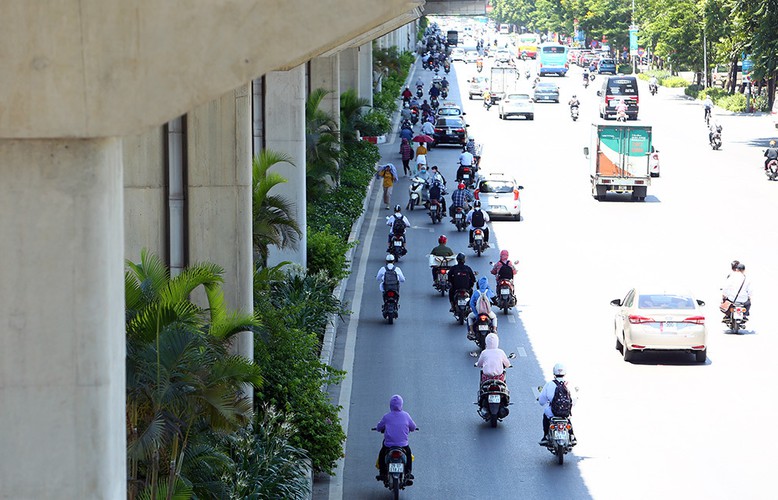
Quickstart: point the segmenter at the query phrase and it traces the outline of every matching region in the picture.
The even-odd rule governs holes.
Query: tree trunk
[[[768,111],[772,110],[775,98],[776,86],[776,72],[774,72],[767,81],[767,93],[768,107]]]
[[[737,79],[736,81],[737,73],[737,69],[738,55],[734,54],[730,62],[730,67],[728,75],[728,91],[731,95],[735,92],[737,84]]]

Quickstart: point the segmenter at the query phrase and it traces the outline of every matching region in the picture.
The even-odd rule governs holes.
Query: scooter
[[[465,289],[460,289],[455,292],[454,299],[454,309],[453,313],[459,324],[463,325],[470,312],[470,308],[469,304],[470,300],[470,293]]]
[[[409,188],[409,200],[406,208],[412,211],[416,206],[420,206],[423,201],[423,194],[425,186],[425,181],[421,177],[415,176],[411,178]]]
[[[429,215],[433,224],[439,223],[442,220],[443,212],[442,206],[439,200],[433,199],[429,201]]]
[[[727,311],[721,311],[725,314],[723,321],[728,327],[731,332],[735,334],[739,333],[740,330],[744,329],[747,321],[746,308],[744,304],[735,302],[730,304]]]
[[[399,290],[386,290],[383,292],[382,317],[387,320],[388,324],[393,324],[394,320],[398,318],[399,302]]]
[[[473,248],[477,256],[479,256],[488,248],[488,244],[484,240],[484,234],[482,229],[476,228],[473,233]]]
[[[506,316],[510,308],[515,307],[517,300],[514,291],[513,281],[509,279],[499,279],[497,283],[495,302],[496,307],[501,308]]]
[[[454,212],[453,222],[457,229],[457,233],[465,230],[467,226],[466,217],[466,211],[464,207],[455,207]]]
[[[385,487],[391,491],[394,499],[399,499],[399,491],[413,484],[413,480],[408,477],[407,470],[407,465],[409,460],[413,461],[413,457],[407,457],[404,447],[390,447],[386,455],[385,462],[387,466],[387,475],[384,483]],[[421,430],[417,425],[416,431]],[[376,431],[376,428],[371,428],[372,431]]]
[[[448,257],[429,255],[429,261],[430,267],[437,268],[436,276],[432,286],[443,296],[450,290],[451,285],[448,280],[448,274],[449,268],[454,259],[453,256]]]
[[[406,255],[407,251],[405,247],[405,236],[403,235],[393,234],[390,241],[389,249],[389,253],[393,255],[397,263],[402,256]]]
[[[767,164],[765,169],[765,173],[770,181],[774,181],[778,179],[778,160],[770,160]]]
[[[713,150],[718,150],[721,148],[722,142],[721,136],[721,132],[722,131],[718,130],[711,134],[710,141],[710,146],[711,146]]]
[[[497,426],[498,421],[501,421],[508,416],[510,403],[510,392],[505,381],[505,375],[498,378],[486,377],[485,379],[482,371],[479,380],[481,380],[478,393],[478,401],[475,403],[478,407],[477,411],[480,417],[489,423],[493,429]],[[507,356],[511,359],[515,358],[515,354],[511,353]]]
[[[442,91],[441,89],[441,98],[443,99],[447,99],[448,95],[448,92],[446,88],[445,87]]]
[[[496,327],[488,314],[482,314],[477,315],[472,325],[471,338],[482,351],[486,348],[485,339],[489,333],[496,333]]]
[[[436,111],[439,107],[439,102],[437,98],[435,97],[431,97],[430,100],[430,105],[432,109]]]
[[[423,87],[421,86],[417,86],[416,96],[420,99],[422,98],[424,94],[423,91]]]
[[[618,111],[616,116],[616,120],[620,122],[626,122],[628,117],[626,112],[622,110],[623,111]]]
[[[579,107],[577,106],[572,106],[570,111],[572,120],[576,122],[579,116]]]
[[[572,445],[570,433],[571,425],[568,418],[558,417],[553,417],[550,419],[548,443],[547,442],[546,447],[551,453],[557,457],[557,463],[561,466],[564,462],[564,456],[572,450]]]
[[[658,90],[657,85],[651,84],[649,84],[649,90],[652,96],[656,94]]]
[[[588,88],[589,82],[589,81],[588,77],[586,77],[583,82],[583,84],[584,88]]]

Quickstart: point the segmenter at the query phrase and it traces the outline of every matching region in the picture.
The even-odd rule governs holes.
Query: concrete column
[[[340,129],[340,70],[339,53],[329,57],[318,57],[311,60],[310,69],[310,75],[311,89],[322,88],[332,92],[325,97],[319,108],[329,113],[334,119]]]
[[[343,50],[339,55],[340,67],[339,77],[340,75],[341,92],[351,89],[355,90],[359,95],[359,74],[358,70],[359,64],[359,54],[357,46]]]
[[[122,138],[122,145],[124,180],[124,210],[125,244],[124,252],[125,258],[133,262],[139,262],[142,248],[147,248],[164,261],[167,256],[166,242],[165,173],[165,140],[162,127],[154,127],[140,135],[130,136]]]
[[[187,160],[189,215],[189,250],[190,262],[211,262],[224,267],[224,291],[227,307],[246,313],[253,313],[252,203],[251,172],[252,131],[250,93],[251,85],[248,83],[216,100],[197,108],[187,115]],[[233,352],[253,360],[253,337],[249,331],[238,336],[237,344],[233,346]]]
[[[266,88],[265,123],[272,124],[266,128],[266,149],[289,155],[294,165],[283,163],[278,164],[271,169],[284,177],[288,181],[275,187],[269,192],[285,197],[294,207],[295,217],[303,233],[297,250],[289,249],[280,251],[271,246],[268,264],[275,265],[283,261],[289,261],[300,264],[304,267],[307,265],[306,250],[306,170],[305,129],[305,80],[306,76],[305,65],[300,65],[288,71],[274,71],[265,75]]]
[[[373,69],[372,46],[372,42],[368,42],[359,47],[358,54],[358,93],[360,97],[368,100],[371,107],[373,104]]]
[[[253,140],[252,157],[260,153],[264,146],[265,137],[264,112],[264,90],[265,82],[263,76],[252,81],[252,128]]]
[[[5,262],[0,288],[1,347],[0,352],[0,497],[11,499],[120,499],[126,497],[124,282],[122,144],[118,138],[97,139],[41,140],[0,140],[0,252]]]

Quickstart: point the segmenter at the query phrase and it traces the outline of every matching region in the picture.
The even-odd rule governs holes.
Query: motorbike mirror
[[[473,367],[474,365],[474,367],[478,367],[477,364],[478,363],[474,363]]]
[[[584,147],[583,150],[584,155],[587,159],[589,155],[589,149],[588,147]]]
[[[469,124],[465,124],[465,127],[469,127],[470,125]]]
[[[377,430],[376,427],[371,428],[372,431],[376,431]]]
[[[699,300],[696,300],[697,304],[700,306],[705,306],[705,302],[701,300],[697,299]]]
[[[467,113],[466,112],[462,112],[462,115],[466,115]]]
[[[621,299],[615,299],[611,301],[610,304],[614,306],[621,306]]]
[[[601,91],[598,90],[596,93],[597,96],[601,96]]]
[[[521,185],[520,185],[518,186],[517,187],[518,190],[522,190],[525,188]]]
[[[510,359],[514,359],[516,356],[516,354],[512,352],[508,355],[509,360]]]

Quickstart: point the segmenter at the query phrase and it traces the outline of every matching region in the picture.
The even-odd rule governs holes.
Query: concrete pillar
[[[359,74],[358,70],[359,62],[359,53],[357,47],[352,47],[341,51],[339,55],[340,67],[340,71],[339,75],[341,92],[352,89],[359,93]]]
[[[249,314],[253,311],[252,197],[251,172],[252,134],[250,92],[251,87],[248,83],[217,99],[195,109],[187,115],[187,152],[189,257],[191,262],[211,262],[224,267],[224,291],[227,307]],[[249,331],[239,335],[232,352],[253,360],[253,337]]]
[[[264,108],[264,96],[265,80],[263,76],[252,81],[252,124],[253,146],[252,157],[258,155],[264,147],[265,139]]]
[[[129,136],[122,138],[122,145],[124,180],[124,209],[125,245],[124,252],[125,258],[133,262],[139,262],[142,248],[147,248],[164,261],[167,259],[166,236],[165,179],[165,140],[162,127],[154,127],[140,135]]]
[[[281,251],[271,247],[268,264],[275,265],[283,261],[289,261],[306,266],[306,170],[305,129],[305,80],[306,76],[305,65],[300,65],[288,71],[274,71],[265,75],[266,90],[265,123],[269,124],[266,129],[266,149],[289,155],[294,165],[283,163],[278,164],[271,169],[285,178],[287,182],[274,187],[270,193],[282,196],[292,203],[296,219],[303,233],[297,250],[289,249]]]
[[[0,252],[6,263],[0,283],[0,337],[3,343],[0,352],[0,451],[0,497],[11,499],[121,499],[126,497],[124,282],[122,144],[118,138],[96,139],[0,140]]]
[[[318,57],[311,60],[310,67],[310,75],[311,89],[322,88],[332,92],[321,101],[320,109],[329,113],[334,119],[340,129],[340,70],[339,53],[329,57]]]
[[[359,47],[358,52],[358,93],[360,97],[368,100],[371,107],[373,104],[373,69],[372,46],[372,42],[367,42]]]

